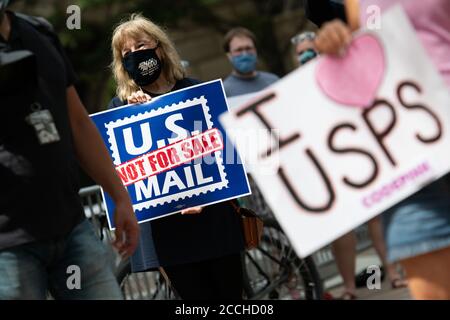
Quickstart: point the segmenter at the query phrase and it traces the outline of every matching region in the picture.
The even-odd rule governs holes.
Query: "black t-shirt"
[[[75,82],[75,74],[56,36],[51,36],[38,31],[33,25],[9,12],[11,20],[11,32],[7,43],[0,36],[0,41],[6,44],[10,50],[29,50],[35,55],[24,65],[12,65],[17,69],[14,78],[7,81],[18,81],[19,83],[10,83],[8,92],[1,91],[0,101],[0,250],[30,242],[66,236],[84,217],[83,211],[78,194],[79,185],[77,175],[77,169],[66,98],[66,89]],[[39,143],[35,130],[25,119],[32,111],[30,105],[37,101],[42,108],[50,111],[60,139],[59,141],[43,145]],[[0,73],[7,68],[0,67]],[[5,77],[1,77],[3,83]]]
[[[226,201],[204,207],[203,211],[199,214],[189,215],[176,214],[144,223],[146,226],[141,228],[140,241],[135,254],[131,259],[133,271],[139,271],[152,270],[157,266],[150,262],[157,260],[159,266],[170,266],[196,262],[206,260],[237,253],[244,250],[244,241],[240,221],[240,217],[234,210],[230,202]],[[197,79],[185,78],[177,81],[172,91],[199,84]],[[108,108],[115,108],[128,103],[116,97],[111,100]],[[142,243],[148,241],[153,241],[155,252],[150,251],[151,247]],[[158,95],[148,92],[151,97]]]

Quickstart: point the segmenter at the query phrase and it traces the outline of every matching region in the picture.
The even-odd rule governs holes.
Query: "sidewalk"
[[[392,289],[388,279],[386,276],[383,282],[382,282],[380,290],[370,290],[366,288],[359,288],[356,292],[358,299],[363,300],[406,300],[411,299],[408,288]],[[356,273],[371,265],[381,264],[373,248],[370,248],[357,255],[356,268]],[[330,279],[325,282],[325,290],[332,294],[335,297],[339,297],[343,291],[342,279],[339,275]]]

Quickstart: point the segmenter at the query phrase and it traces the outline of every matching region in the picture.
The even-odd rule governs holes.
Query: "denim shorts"
[[[95,234],[92,225],[88,220],[84,220],[72,230],[70,234],[60,239],[42,241],[21,245],[16,247],[0,250],[0,300],[35,299],[46,299],[49,291],[55,299],[123,299],[121,291],[112,270],[112,265],[105,247]]]
[[[382,214],[383,228],[387,250],[387,260],[390,262],[395,262],[427,253],[450,246],[450,194],[448,185],[445,180],[446,178],[441,178],[421,190],[413,195],[397,204]]]

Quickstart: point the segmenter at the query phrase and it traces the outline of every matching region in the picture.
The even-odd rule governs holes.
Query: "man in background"
[[[238,27],[230,30],[225,36],[223,47],[232,66],[233,70],[231,74],[224,80],[224,86],[227,97],[236,96],[256,92],[262,90],[275,82],[280,78],[277,75],[267,72],[256,70],[257,62],[256,36],[249,30],[242,27]]]

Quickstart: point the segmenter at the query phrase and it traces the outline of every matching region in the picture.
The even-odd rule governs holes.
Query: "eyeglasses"
[[[253,46],[246,46],[244,47],[239,47],[230,51],[232,52],[230,53],[235,54],[240,54],[244,52],[255,52],[255,47]]]
[[[294,45],[296,45],[306,40],[314,41],[316,34],[313,32],[303,32],[303,33],[295,35],[295,36],[291,38],[291,43]]]

